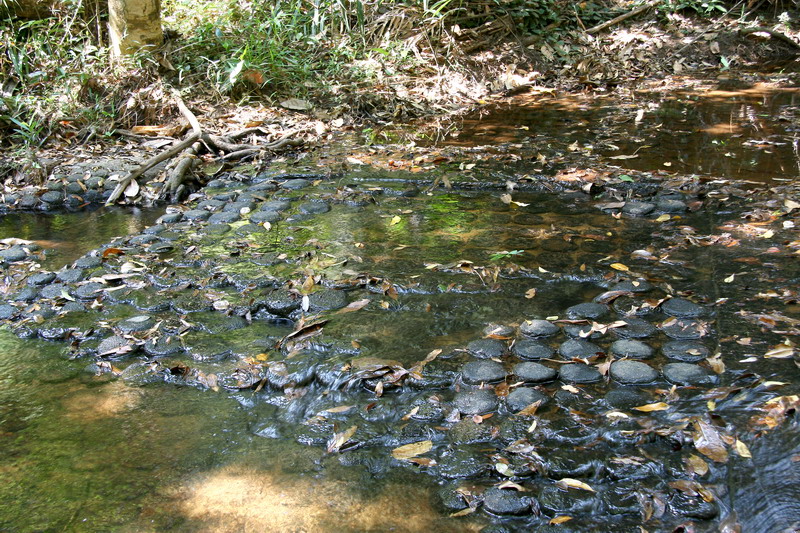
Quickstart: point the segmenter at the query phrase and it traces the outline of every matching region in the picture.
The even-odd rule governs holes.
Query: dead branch
[[[800,43],[798,43],[786,35],[771,29],[764,27],[750,27],[741,29],[740,32],[743,35],[748,35],[756,33],[767,33],[770,37],[780,41],[792,47],[797,50],[800,50]]]
[[[657,5],[662,0],[650,0],[649,2],[630,11],[612,19],[606,22],[585,30],[587,34],[593,34],[615,25],[621,22],[637,15]]]

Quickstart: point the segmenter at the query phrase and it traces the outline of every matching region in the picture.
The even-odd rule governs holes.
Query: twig
[[[593,27],[586,30],[586,33],[590,35],[601,31],[639,14],[657,5],[662,0],[650,0],[649,2],[630,11],[612,19],[606,22]]]

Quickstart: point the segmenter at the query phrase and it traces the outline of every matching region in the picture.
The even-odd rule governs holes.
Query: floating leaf
[[[140,192],[140,188],[136,180],[132,180],[124,190],[124,195],[129,198],[133,198],[137,196]]]
[[[104,250],[102,254],[102,258],[106,258],[113,255],[123,255],[125,254],[124,250],[117,248],[115,248],[111,247],[113,248],[108,248]]]
[[[693,437],[695,448],[704,455],[715,462],[726,463],[728,459],[728,453],[726,448],[716,429],[711,425],[700,419],[696,419],[694,423],[696,432],[695,430]]]
[[[506,464],[501,462],[495,463],[495,470],[502,475],[510,477],[514,476],[514,471]]]
[[[564,515],[560,515],[551,519],[549,522],[549,525],[556,525],[564,523],[569,521],[573,519],[571,516]]]
[[[543,400],[537,400],[524,408],[516,414],[519,416],[533,416],[541,404]]]
[[[654,220],[657,222],[664,222],[669,221],[671,217],[667,214],[663,214],[661,215]]]
[[[727,283],[731,283],[734,281],[736,274],[731,274],[731,275],[725,278],[724,278],[723,282]]]
[[[661,411],[669,409],[669,405],[664,402],[656,402],[658,403],[653,403],[635,407],[632,408],[641,412],[648,412]]]
[[[390,222],[390,225],[394,225],[398,224],[402,220],[400,216],[398,215],[397,215],[393,217]]]
[[[765,353],[764,358],[791,358],[794,354],[794,345],[789,341],[787,340],[773,347]]]
[[[371,300],[367,298],[358,300],[349,304],[345,307],[337,311],[333,314],[342,314],[356,311],[362,309],[368,305]]]
[[[611,268],[621,271],[629,271],[629,267],[621,263],[612,263],[614,264],[610,264]]]
[[[734,445],[734,449],[739,456],[745,458],[752,458],[751,452],[745,443],[738,439],[736,439]]]
[[[324,410],[323,413],[341,413],[346,412],[350,410],[355,406],[351,405],[342,405],[340,406],[339,406]]]
[[[708,473],[709,469],[708,464],[700,457],[696,455],[692,454],[686,459],[686,461],[689,471],[689,473],[693,473],[698,475],[703,476]]]
[[[583,490],[591,492],[595,492],[593,488],[584,482],[576,479],[570,478],[563,478],[556,482],[556,484],[563,488],[570,488]]]
[[[531,288],[525,292],[525,298],[530,299],[534,298],[536,296],[536,292],[537,292],[536,288]]]
[[[430,451],[433,444],[431,440],[425,440],[404,445],[393,449],[391,453],[394,458],[400,460],[407,460]]]

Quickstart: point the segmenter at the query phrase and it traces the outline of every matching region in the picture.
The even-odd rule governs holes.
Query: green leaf
[[[619,180],[625,182],[634,182],[634,180],[632,177],[623,174],[618,177]]]

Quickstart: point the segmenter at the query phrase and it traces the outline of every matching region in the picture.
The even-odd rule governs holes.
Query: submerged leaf
[[[407,460],[430,451],[433,444],[431,440],[425,440],[400,446],[392,450],[392,455],[395,459],[402,460]]]
[[[696,419],[694,422],[696,432],[693,435],[694,444],[696,449],[701,453],[710,459],[716,462],[725,463],[728,461],[728,452],[718,432],[713,426],[702,420]]]
[[[328,442],[327,449],[328,453],[334,453],[339,452],[342,446],[347,443],[350,439],[355,433],[358,427],[357,425],[353,425],[343,432],[335,433],[332,438]]]
[[[633,409],[643,412],[648,412],[661,411],[669,409],[669,405],[664,402],[658,402],[635,407]]]
[[[576,479],[570,478],[563,478],[555,483],[563,488],[570,488],[583,490],[591,492],[595,492],[593,488],[584,482]]]

